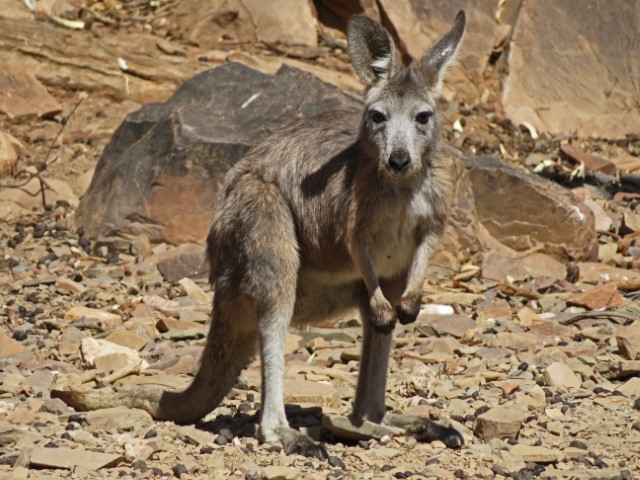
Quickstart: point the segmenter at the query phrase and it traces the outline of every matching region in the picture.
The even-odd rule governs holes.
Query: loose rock
[[[474,433],[479,437],[486,441],[496,438],[503,438],[516,437],[526,416],[524,412],[516,406],[498,406],[493,408],[477,417],[474,427]]]
[[[579,378],[568,365],[562,362],[554,362],[545,369],[544,376],[546,383],[550,386],[555,387],[578,388],[581,386],[581,382]]]
[[[640,321],[636,321],[632,325],[620,327],[616,333],[616,341],[621,355],[628,360],[640,360]]]

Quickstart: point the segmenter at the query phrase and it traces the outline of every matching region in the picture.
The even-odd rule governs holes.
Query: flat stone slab
[[[33,467],[63,469],[72,469],[79,466],[92,470],[97,470],[115,466],[124,459],[120,455],[103,453],[62,447],[58,448],[35,447],[31,452],[29,465]]]
[[[62,111],[61,105],[50,95],[45,87],[30,71],[14,65],[2,64],[0,68],[0,112],[4,112],[11,118],[17,118],[33,116],[41,117],[54,115]]]
[[[348,417],[337,415],[325,415],[323,418],[323,426],[328,429],[338,438],[353,440],[379,439],[386,435],[392,436],[405,434],[404,430],[399,428],[378,424],[368,421],[363,422],[361,425],[354,425]]]

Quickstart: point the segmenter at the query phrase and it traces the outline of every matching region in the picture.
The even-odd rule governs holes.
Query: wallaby
[[[259,434],[264,441],[282,443],[287,452],[326,458],[324,448],[288,425],[283,400],[284,372],[284,344],[290,324],[305,325],[324,321],[358,307],[363,323],[363,345],[358,383],[351,421],[356,425],[366,420],[400,427],[426,441],[438,439],[451,447],[460,447],[464,440],[458,431],[423,418],[386,413],[385,388],[394,325],[414,322],[419,313],[422,286],[430,253],[442,233],[451,203],[452,176],[450,163],[439,155],[440,122],[435,107],[445,71],[453,61],[465,29],[465,14],[460,10],[450,31],[408,68],[400,64],[392,37],[377,22],[362,16],[352,17],[348,24],[348,50],[357,75],[368,85],[362,114],[341,111],[329,112],[280,129],[258,143],[227,173],[207,239],[207,252],[214,295],[211,324],[199,371],[184,393],[142,388],[108,395],[55,390],[52,394],[78,409],[87,410],[122,405],[146,410],[157,419],[191,424],[212,411],[229,391],[243,368],[252,360],[259,346],[262,369],[262,398]]]

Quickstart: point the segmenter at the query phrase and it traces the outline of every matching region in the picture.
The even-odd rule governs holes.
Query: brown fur
[[[267,440],[280,440],[288,450],[323,457],[323,450],[306,437],[288,427],[282,402],[283,346],[289,324],[308,324],[329,319],[350,309],[359,308],[364,322],[364,344],[353,421],[392,422],[429,438],[442,438],[454,447],[462,442],[456,431],[425,420],[397,420],[397,416],[385,415],[384,394],[391,333],[396,321],[413,322],[419,313],[422,284],[429,254],[443,230],[450,205],[452,180],[449,164],[438,153],[439,124],[434,98],[444,69],[458,45],[464,26],[464,17],[459,15],[453,28],[413,67],[404,70],[397,62],[393,43],[382,27],[360,16],[349,24],[350,52],[358,74],[370,85],[363,113],[334,111],[284,127],[259,143],[228,172],[207,239],[211,283],[215,292],[211,325],[200,368],[190,388],[180,393],[145,389],[106,395],[75,392],[52,392],[80,410],[122,405],[145,409],[156,418],[184,423],[196,421],[215,408],[231,388],[239,374],[260,347],[263,369],[261,435]],[[427,123],[418,122],[418,114],[425,109],[431,115]],[[391,163],[409,159],[407,168],[395,168]],[[384,122],[375,116],[378,109],[384,110]]]

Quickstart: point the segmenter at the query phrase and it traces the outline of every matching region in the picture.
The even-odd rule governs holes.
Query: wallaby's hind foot
[[[461,434],[454,428],[445,426],[426,418],[416,416],[387,413],[383,419],[382,424],[403,429],[404,429],[407,435],[415,436],[417,440],[424,442],[439,441],[443,442],[448,448],[460,448],[464,444],[464,440]]]
[[[321,460],[325,460],[328,458],[328,454],[325,448],[311,439],[310,437],[292,428],[286,427],[288,428],[280,428],[276,429],[279,440],[283,445],[285,453],[290,454],[298,454],[307,457],[313,457]]]

